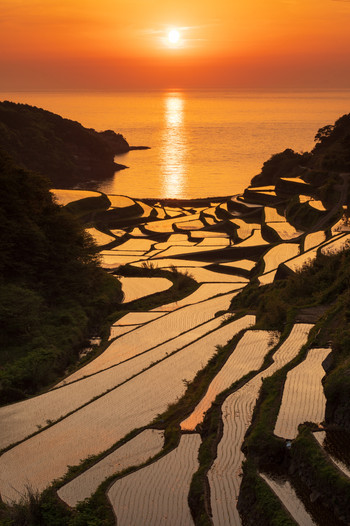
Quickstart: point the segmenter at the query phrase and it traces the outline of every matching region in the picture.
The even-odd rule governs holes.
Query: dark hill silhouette
[[[287,149],[282,152],[272,155],[270,159],[265,162],[260,173],[253,178],[251,182],[251,186],[275,185],[280,177],[296,177],[304,175],[306,167],[311,179],[313,175],[319,180],[321,179],[321,172],[350,172],[350,114],[346,114],[339,118],[334,125],[328,125],[319,129],[315,137],[315,146],[311,152],[297,153],[291,149]],[[318,174],[310,174],[313,171],[318,171]]]
[[[116,171],[127,167],[114,163],[114,155],[129,152],[130,146],[123,136],[111,130],[100,132],[83,127],[80,123],[67,119],[48,111],[25,104],[18,104],[6,101],[0,103],[0,148],[9,153],[17,163],[28,169],[37,171],[49,177],[55,187],[71,187],[80,182],[111,177]]]
[[[103,324],[105,319],[116,307],[122,298],[119,282],[100,268],[95,244],[82,226],[67,209],[56,204],[49,190],[49,182],[40,175],[17,166],[9,156],[0,150],[0,216],[2,224],[0,235],[1,252],[0,257],[0,403],[20,399],[37,391],[63,373],[69,363],[76,360],[79,351],[91,333]]]

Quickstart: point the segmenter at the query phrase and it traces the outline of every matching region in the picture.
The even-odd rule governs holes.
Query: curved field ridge
[[[118,326],[126,326],[141,325],[153,321],[158,318],[159,318],[165,314],[158,312],[151,312],[133,311],[135,312],[130,312],[125,315],[118,320]]]
[[[209,237],[211,238],[206,238],[202,240],[204,241],[199,242],[197,246],[200,247],[204,247],[217,246],[221,247],[222,246],[226,247],[229,246],[230,242],[228,238],[218,237]]]
[[[190,305],[172,312],[162,315],[164,313],[131,313],[125,316],[131,324],[138,323],[141,314],[150,314],[158,318],[131,332],[121,336],[110,345],[100,356],[65,379],[65,384],[95,373],[129,359],[169,340],[176,337],[182,333],[191,329],[214,318],[216,312],[228,309],[233,295],[225,295],[205,301],[197,305]],[[119,325],[123,324],[121,319]]]
[[[238,227],[237,232],[238,237],[242,240],[246,239],[247,238],[252,235],[253,231],[253,230],[257,230],[261,229],[261,225],[258,223],[246,223],[244,220],[236,218],[232,220],[231,221],[232,224]],[[253,208],[255,208],[254,205]]]
[[[85,230],[93,237],[95,243],[99,246],[100,246],[113,242],[116,238],[104,233],[100,231],[95,228],[89,228]]]
[[[203,240],[201,239],[212,238],[216,238],[229,239],[229,238],[228,234],[222,232],[208,231],[203,230],[203,231],[198,232],[194,232],[191,234],[191,238],[196,242]]]
[[[126,196],[118,195],[108,195],[108,197],[111,203],[111,207],[114,208],[123,208],[127,207],[132,206],[136,203],[135,202],[134,200]]]
[[[287,481],[278,481],[274,480],[265,474],[260,473],[261,478],[265,481],[282,503],[299,526],[316,526],[316,524],[306,510],[303,504],[296,494],[291,484]]]
[[[247,331],[240,340],[232,354],[214,379],[211,383],[205,395],[188,418],[181,423],[181,430],[194,430],[198,424],[202,422],[205,413],[209,408],[211,404],[219,393],[228,388],[236,381],[251,371],[259,369],[262,365],[265,356],[276,343],[274,333],[267,331]]]
[[[182,436],[178,447],[167,455],[156,462],[125,477],[115,482],[109,491],[108,496],[113,506],[117,519],[118,526],[133,526],[150,525],[159,526],[163,525],[176,526],[194,526],[187,500],[191,479],[198,466],[197,456],[200,443],[199,434]]]
[[[303,253],[292,259],[289,260],[284,264],[289,268],[294,272],[297,272],[305,266],[309,266],[315,259],[317,255],[317,248],[315,248]]]
[[[325,241],[326,237],[324,231],[317,231],[306,235],[304,242],[304,251],[306,251],[312,248],[316,247]]]
[[[231,267],[247,270],[249,271],[253,269],[256,264],[256,262],[251,260],[244,259],[230,262],[220,262],[220,266],[225,267],[225,266],[230,268]]]
[[[119,251],[123,252],[124,251],[128,251],[138,253],[146,252],[150,251],[155,242],[151,240],[147,239],[136,239],[132,238],[112,249],[116,253]]]
[[[181,307],[205,301],[211,298],[220,294],[225,294],[242,288],[242,284],[238,284],[204,283],[199,286],[193,293],[178,301],[179,302],[174,302],[157,307],[150,312],[169,312]]]
[[[163,432],[151,429],[147,429],[109,455],[80,475],[58,490],[58,496],[72,508],[79,502],[91,496],[102,482],[111,475],[119,473],[129,467],[139,465],[145,462],[150,458],[156,455],[162,449],[164,440]]]
[[[245,239],[236,246],[238,246],[242,247],[249,246],[253,246],[257,245],[258,246],[263,245],[267,245],[268,243],[262,236],[261,231],[260,229],[256,229],[251,236]]]
[[[263,258],[265,266],[264,271],[265,274],[273,270],[277,269],[280,263],[285,262],[285,261],[298,255],[299,253],[299,245],[290,243],[282,243],[273,247],[265,254]]]
[[[265,285],[273,283],[274,280],[277,272],[277,270],[272,270],[274,271],[269,272],[258,277],[259,284],[262,286]]]
[[[190,260],[186,260],[166,258],[163,256],[164,252],[160,251],[157,259],[151,259],[150,263],[151,263],[152,267],[157,268],[170,268],[175,266],[180,273],[186,271],[180,267],[186,266],[187,267],[191,267],[190,272],[192,269],[192,267],[202,267],[204,262],[200,261]],[[144,266],[145,262],[140,260],[133,263],[133,266],[140,267]]]
[[[346,235],[341,236],[337,239],[327,244],[322,248],[321,249],[321,253],[325,255],[334,254],[342,251],[349,247],[350,239],[350,234],[346,234]]]
[[[109,340],[115,339],[115,338],[120,336],[128,332],[129,332],[135,328],[139,327],[139,323],[135,325],[125,326],[115,325],[111,326]],[[63,381],[61,385],[62,385],[66,382]]]
[[[49,190],[55,197],[58,204],[64,206],[71,202],[82,199],[92,197],[100,197],[102,194],[99,192],[83,190],[74,190],[54,189]]]
[[[242,288],[249,283],[249,280],[243,277],[237,276],[230,274],[220,273],[203,268],[199,267],[180,267],[179,270],[183,272],[185,271],[199,283],[212,283],[217,282],[218,284],[223,283],[239,283]]]
[[[307,341],[309,332],[314,325],[308,324],[295,324],[289,336],[276,352],[273,357],[274,363],[269,367],[257,375],[240,389],[229,396],[225,401],[222,407],[223,421],[223,436],[218,446],[217,457],[212,467],[208,473],[208,477],[211,491],[211,503],[214,526],[240,525],[241,521],[237,510],[236,501],[238,497],[241,480],[241,465],[244,458],[241,448],[247,428],[250,426],[253,413],[263,379],[271,375],[293,359]]]
[[[330,348],[324,349],[313,349],[309,350],[306,359],[300,364],[292,370],[288,372],[284,388],[282,400],[274,432],[278,436],[288,439],[294,439],[298,433],[298,425],[306,421],[309,421],[318,423],[324,420],[326,400],[321,381],[325,374],[322,363],[331,352]]]
[[[166,278],[148,277],[120,277],[118,278],[121,283],[124,296],[123,302],[125,303],[130,302],[148,295],[164,291],[168,289],[172,286],[172,282]]]
[[[304,233],[303,231],[297,230],[291,225],[288,222],[284,221],[285,222],[275,223],[269,223],[268,226],[274,230],[283,241],[286,241],[291,240],[297,237],[298,237]]]
[[[350,470],[348,466],[343,462],[330,453],[328,450],[325,450],[326,453],[331,460],[344,474],[346,476],[350,478]],[[315,438],[322,448],[324,448],[324,443],[326,436],[326,432],[322,431],[318,432],[313,433],[314,438]]]
[[[124,255],[119,252],[111,250],[105,251],[100,251],[101,259],[101,266],[104,268],[114,268],[134,262],[147,259],[141,251],[138,255]]]
[[[145,371],[141,374],[82,408],[63,420],[4,453],[0,458],[0,493],[5,502],[20,500],[28,485],[35,490],[41,491],[55,479],[63,476],[69,465],[75,465],[88,456],[97,454],[106,450],[134,429],[148,425],[156,416],[164,412],[169,405],[184,395],[187,383],[193,380],[198,371],[204,367],[215,353],[217,345],[223,345],[241,330],[246,329],[255,322],[254,316],[247,316],[223,326]],[[91,429],[92,424],[94,429],[92,434]]]

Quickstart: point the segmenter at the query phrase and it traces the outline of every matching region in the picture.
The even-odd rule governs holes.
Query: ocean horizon
[[[250,183],[253,176],[260,172],[263,163],[275,153],[291,148],[298,152],[313,149],[315,134],[320,127],[331,124],[342,115],[350,112],[350,90],[213,90],[174,90],[126,91],[70,91],[50,92],[46,91],[0,92],[0,99],[37,106],[79,122],[84,126],[100,130],[110,129],[123,134],[131,146],[149,146],[151,150],[133,151],[116,157],[116,162],[126,165],[128,169],[117,172],[112,179],[101,181],[90,181],[80,186],[112,194],[127,195],[136,198],[175,198],[190,199],[231,195],[243,192]]]

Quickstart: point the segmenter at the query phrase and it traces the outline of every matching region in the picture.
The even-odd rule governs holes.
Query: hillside
[[[115,155],[129,151],[130,147],[122,135],[109,130],[101,132],[85,128],[79,123],[65,118],[45,110],[24,104],[18,104],[5,101],[0,103],[0,148],[9,153],[17,163],[30,170],[36,171],[50,178],[53,187],[72,187],[77,184],[112,177],[115,171],[126,167],[114,162]]]
[[[327,125],[319,129],[315,136],[315,146],[311,152],[297,153],[290,148],[275,154],[268,160],[263,165],[261,172],[252,179],[251,186],[255,186],[276,184],[279,178],[284,177],[305,177],[305,180],[312,181],[319,185],[323,180],[328,178],[328,172],[350,172],[350,113],[341,117],[332,125]]]
[[[2,299],[0,307],[0,394],[1,402],[15,400],[35,392],[52,381],[65,370],[68,364],[77,359],[78,352],[91,335],[102,326],[105,318],[121,299],[120,287],[117,280],[107,275],[99,266],[99,259],[92,239],[70,213],[54,203],[52,195],[49,190],[49,182],[37,174],[19,167],[4,153],[0,151],[0,215],[1,219],[0,294]]]

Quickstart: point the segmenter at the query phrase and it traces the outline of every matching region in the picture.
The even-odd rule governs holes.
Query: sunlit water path
[[[133,197],[184,198],[231,195],[242,192],[255,174],[259,172],[263,162],[273,154],[289,147],[299,151],[312,149],[314,135],[319,127],[332,123],[341,115],[350,111],[350,91],[298,92],[213,91],[166,91],[105,93],[101,92],[87,93],[74,92],[56,93],[0,93],[0,100],[29,103],[49,110],[98,130],[111,129],[122,133],[132,145],[148,145],[153,149],[146,151],[133,151],[118,157],[117,161],[128,166],[128,170],[118,172],[113,179],[94,185],[107,193],[129,195]]]

